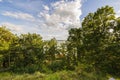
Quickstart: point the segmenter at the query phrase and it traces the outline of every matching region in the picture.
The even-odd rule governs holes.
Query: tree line
[[[77,67],[85,66],[84,70],[89,71],[87,72],[94,71],[101,72],[107,74],[118,76],[120,75],[120,17],[116,18],[115,13],[113,7],[106,6],[104,7],[98,8],[97,12],[91,13],[90,13],[86,16],[82,22],[82,27],[80,28],[73,28],[69,30],[69,35],[65,43],[63,43],[58,46],[57,40],[54,38],[48,41],[44,41],[40,35],[35,33],[31,34],[32,33],[17,35],[13,34],[12,32],[4,27],[0,27],[0,69],[4,71],[4,70],[16,72],[26,72],[31,73],[36,71],[47,72],[54,72],[62,70],[73,70]]]

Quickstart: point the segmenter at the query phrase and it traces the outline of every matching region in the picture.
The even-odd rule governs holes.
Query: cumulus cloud
[[[44,7],[45,10],[44,11],[39,13],[38,16],[43,19],[42,27],[43,26],[48,28],[46,29],[48,29],[54,33],[54,31],[60,32],[57,34],[58,33],[54,34],[50,34],[50,36],[49,35],[46,37],[50,37],[54,36],[57,38],[66,39],[68,35],[67,30],[71,28],[76,28],[81,27],[80,19],[81,13],[82,15],[81,8],[81,0],[70,0],[72,1],[64,0],[60,0],[62,1],[58,1],[54,3],[52,3],[50,7],[52,8],[52,12],[45,4]],[[63,32],[63,34],[60,33]],[[58,36],[55,36],[56,34]]]
[[[43,17],[44,21],[44,23],[46,26],[53,27],[57,27],[59,26],[60,28],[64,28],[68,29],[66,28],[71,26],[74,27],[72,26],[76,27],[80,27],[80,21],[81,11],[80,7],[81,9],[81,5],[80,1],[81,2],[80,0],[69,1],[61,0],[63,1],[59,1],[51,4],[52,9],[53,7],[53,12],[51,14],[48,12],[42,12],[38,15],[42,17]],[[46,8],[48,11],[47,7],[46,5]]]
[[[19,19],[30,21],[35,21],[35,18],[31,15],[27,13],[19,12],[11,12],[5,11],[7,12],[2,13],[2,15],[14,18]]]
[[[10,23],[3,23],[8,25],[7,26],[12,29],[11,30],[18,32],[22,32],[24,33],[29,32],[33,32],[38,33],[42,35],[43,39],[50,39],[54,37],[59,40],[63,40],[67,39],[68,33],[68,29],[73,28],[77,28],[81,26],[80,23],[81,25],[80,21],[80,17],[82,13],[81,12],[81,0],[58,0],[60,1],[56,1],[48,5],[43,4],[40,8],[42,7],[44,9],[41,9],[38,15],[39,18],[35,19],[37,18],[27,13],[19,12],[12,12],[6,11],[2,13],[2,15],[14,18],[23,20],[35,22],[33,23],[28,23],[28,24],[26,23],[24,24],[27,24],[27,28],[25,25],[18,25]],[[37,27],[31,27],[31,25],[34,26],[40,26],[39,28]],[[22,4],[16,4],[21,7]],[[36,6],[35,9],[39,10],[37,7],[37,5],[34,6]],[[33,4],[34,0],[33,2],[30,3]],[[24,6],[26,5],[22,6],[25,8]],[[30,10],[32,9],[30,8],[29,8]],[[33,8],[32,12],[34,10]],[[36,10],[34,11],[38,12]],[[23,29],[26,28],[28,29]],[[38,3],[37,1],[36,3]],[[28,11],[28,8],[27,9]],[[32,25],[33,24],[35,25]]]

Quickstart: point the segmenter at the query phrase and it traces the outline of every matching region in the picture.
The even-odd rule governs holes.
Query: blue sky
[[[113,6],[115,10],[117,18],[119,15],[120,17],[120,9],[119,4],[120,6],[120,0],[0,0],[0,23],[1,27],[3,25],[10,29],[13,33],[18,34],[31,32],[29,33],[36,33],[40,34],[43,38],[44,39],[50,39],[54,37],[59,40],[63,40],[67,39],[68,34],[68,30],[71,28],[76,28],[81,27],[81,22],[82,20],[88,13],[93,12],[94,12],[99,8],[106,5]]]

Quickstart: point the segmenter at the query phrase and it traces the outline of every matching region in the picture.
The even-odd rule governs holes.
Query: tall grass
[[[75,71],[59,71],[61,72],[57,72],[50,74],[45,74],[38,72],[33,73],[35,74],[26,74],[28,73],[20,74],[15,74],[7,72],[1,73],[0,74],[0,80],[109,80],[110,76],[108,77],[104,77],[103,75],[97,74],[95,73],[97,72],[93,72],[89,73],[84,71],[83,72]],[[120,80],[120,79],[114,79],[116,80]]]

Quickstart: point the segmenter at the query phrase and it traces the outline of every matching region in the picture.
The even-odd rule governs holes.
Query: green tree
[[[50,61],[54,61],[55,59],[55,53],[56,55],[58,51],[57,50],[57,42],[55,38],[54,38],[47,42],[46,46],[45,44],[46,50],[46,54],[48,57]]]
[[[28,71],[34,69],[33,71],[37,70],[42,67],[41,66],[43,63],[44,57],[43,48],[43,44],[42,37],[40,35],[33,33],[35,34],[31,34],[29,33],[27,34],[23,34],[19,36],[19,37],[14,40],[13,41],[10,48],[12,58],[13,62],[13,63],[12,67],[16,69],[16,68],[20,69],[19,68],[24,70],[25,69],[26,69],[27,67]],[[36,67],[35,69],[33,68]]]
[[[116,63],[117,60],[118,62],[118,56],[120,57],[118,53],[119,53],[119,48],[118,47],[120,46],[116,46],[115,48],[115,43],[118,44],[120,43],[117,40],[116,42],[116,38],[119,38],[114,34],[118,33],[119,35],[119,32],[115,29],[119,27],[118,25],[117,27],[119,19],[116,21],[114,9],[112,7],[106,6],[105,7],[99,8],[96,12],[88,14],[88,16],[86,16],[82,23],[82,26],[84,33],[83,32],[84,38],[83,42],[85,49],[86,47],[86,52],[84,53],[86,56],[86,60],[87,60],[86,62],[94,67],[95,70],[100,71],[111,74],[118,75],[119,70],[120,70],[117,66]],[[118,52],[115,52],[116,49]],[[119,63],[119,62],[117,63],[118,65]]]
[[[74,62],[76,66],[78,63],[79,62],[83,59],[84,56],[82,51],[83,45],[82,47],[83,43],[83,32],[82,28],[71,28],[73,29],[69,30],[69,36],[67,42],[68,40],[68,48],[67,46],[68,50],[69,56],[70,54],[73,59],[73,64]]]
[[[9,31],[9,30],[4,27],[0,27],[0,58],[1,56],[0,66],[4,68],[8,68],[10,65],[10,55],[9,50],[12,39],[16,38],[14,37],[16,36]]]
[[[76,50],[77,48],[77,60],[83,63],[88,65],[88,66],[93,68],[91,69],[99,72],[100,70],[101,72],[110,74],[115,75],[119,75],[120,69],[120,67],[118,67],[120,64],[119,59],[120,61],[120,54],[119,56],[120,51],[119,47],[120,41],[120,27],[119,29],[120,23],[120,18],[115,18],[115,13],[113,7],[105,6],[106,7],[99,8],[96,12],[92,13],[89,13],[84,19],[82,23],[82,28],[75,28],[70,30],[69,32],[69,36],[67,41],[69,42],[68,47],[69,54],[74,52],[71,51],[75,48]],[[72,58],[73,58],[72,55],[69,55],[69,61],[72,61],[71,57]],[[89,69],[90,71],[90,68]]]

